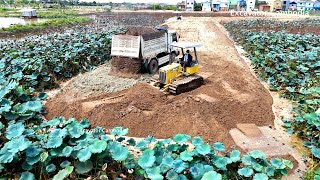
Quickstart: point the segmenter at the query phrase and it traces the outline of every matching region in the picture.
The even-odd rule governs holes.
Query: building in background
[[[320,10],[320,2],[315,2],[314,6],[314,10]]]
[[[195,0],[186,0],[186,11],[194,11]]]
[[[246,0],[239,0],[238,9],[238,10],[243,11],[245,11],[246,10],[247,2]]]
[[[271,10],[271,9],[270,5],[264,4],[260,5],[259,6],[259,11],[270,12]]]
[[[179,11],[183,11],[186,10],[186,3],[187,2],[183,1],[181,2],[180,2],[177,4],[178,8]]]
[[[220,11],[220,2],[221,4],[220,0],[212,0],[212,10],[215,11]]]
[[[246,8],[246,11],[253,11],[255,8],[255,0],[247,0],[246,6],[247,4]]]
[[[275,11],[282,10],[282,4],[283,4],[282,0],[271,0],[267,1],[267,3],[270,7],[270,11]]]
[[[202,7],[202,11],[212,11],[212,5],[210,1],[205,1],[207,2],[203,2]]]
[[[283,0],[282,3],[282,9],[283,11],[287,11],[289,8],[290,4],[290,0]]]
[[[289,10],[292,11],[298,10],[297,9],[297,3],[293,1],[294,2],[290,2],[289,6]]]
[[[229,2],[230,4],[229,0],[221,0],[220,3],[220,11],[228,11],[229,9]]]
[[[229,10],[237,10],[238,4],[238,0],[228,0],[230,1],[229,4]]]
[[[314,2],[312,1],[306,1],[305,10],[309,11],[307,10],[313,10],[314,8]]]
[[[305,10],[306,2],[304,1],[297,1],[297,10],[300,11],[304,11]]]

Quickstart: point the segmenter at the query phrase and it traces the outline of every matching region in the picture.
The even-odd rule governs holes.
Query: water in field
[[[46,19],[35,18],[31,19],[20,18],[10,17],[0,17],[0,28],[6,28],[12,25],[17,24],[21,24],[23,25],[31,23],[42,22],[48,20]]]

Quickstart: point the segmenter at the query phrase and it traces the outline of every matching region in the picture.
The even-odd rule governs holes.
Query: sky
[[[181,0],[96,0],[96,2],[104,3],[106,2],[110,2],[110,1],[114,3],[130,2],[131,3],[160,3],[177,4],[179,2],[183,1]],[[81,0],[79,1],[83,1],[90,2],[95,0]],[[196,2],[203,2],[207,0],[205,0],[196,0]]]

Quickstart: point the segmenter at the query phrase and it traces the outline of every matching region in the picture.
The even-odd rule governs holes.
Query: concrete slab
[[[259,150],[263,151],[266,155],[268,157],[281,156],[290,155],[296,159],[299,167],[295,169],[294,173],[288,177],[282,179],[293,179],[293,180],[297,179],[301,179],[302,175],[301,172],[306,170],[306,167],[302,159],[298,159],[296,158],[301,156],[292,148],[288,142],[288,138],[287,134],[284,134],[280,131],[274,128],[266,127],[268,126],[260,127],[256,127],[252,125],[240,125],[238,130],[238,128],[231,129],[229,132],[232,137],[234,141],[239,147],[248,152],[255,150]],[[260,131],[260,136],[249,136],[253,134],[248,133],[248,135],[243,132],[248,132],[248,127],[252,127],[256,132],[256,133]],[[257,135],[254,132],[253,135]]]
[[[243,133],[247,136],[250,137],[258,137],[262,136],[262,133],[258,127],[259,126],[257,126],[254,124],[237,124],[236,127]]]

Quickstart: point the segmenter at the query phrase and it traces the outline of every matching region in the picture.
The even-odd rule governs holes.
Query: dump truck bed
[[[112,40],[111,56],[119,56],[135,58],[139,58],[140,52],[140,46],[141,36],[122,35],[113,35]]]
[[[118,56],[134,58],[140,58],[140,54],[143,59],[149,59],[155,57],[160,53],[169,51],[168,50],[166,34],[164,31],[160,31],[155,33],[145,34],[140,36],[124,35],[114,35],[112,38],[112,44],[111,55],[114,56]]]

